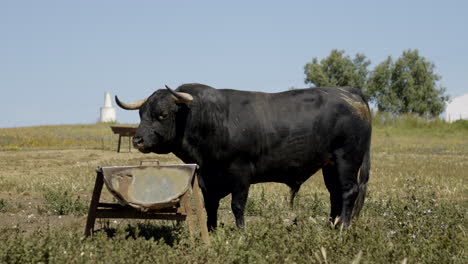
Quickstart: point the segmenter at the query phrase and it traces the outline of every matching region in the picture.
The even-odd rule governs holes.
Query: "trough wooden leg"
[[[97,169],[97,173],[93,192],[92,197],[89,208],[86,226],[84,232],[84,236],[85,238],[89,236],[94,229],[95,222],[96,218],[96,213],[102,190],[103,186],[103,174],[101,169]]]
[[[186,220],[188,225],[190,236],[193,238],[196,232],[194,218],[194,216],[191,205],[190,204],[190,198],[191,198],[190,194],[190,190],[188,190],[183,196],[181,199],[181,203],[184,212],[187,216]]]
[[[197,180],[198,174],[194,175],[194,180],[192,188],[192,192],[195,204],[195,210],[196,212],[201,233],[202,240],[208,245],[210,245],[210,241],[209,236],[207,225],[207,221],[205,213],[203,209],[203,203],[201,195],[201,191],[198,184],[198,178]]]
[[[132,136],[129,135],[128,137],[129,139],[129,144],[128,142],[129,146],[128,144],[129,148],[129,152],[131,152],[131,142]]]
[[[120,152],[121,142],[121,136],[119,133],[119,138],[118,143],[117,152]]]

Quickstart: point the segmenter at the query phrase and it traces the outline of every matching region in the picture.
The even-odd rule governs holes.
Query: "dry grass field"
[[[136,151],[119,153],[115,152],[117,139],[107,124],[18,128],[0,129],[0,263],[265,263],[468,263],[467,249],[468,175],[468,127],[466,122],[450,124],[386,118],[375,121],[372,146],[372,166],[368,197],[360,218],[348,229],[332,229],[327,221],[329,207],[328,196],[320,171],[302,186],[293,211],[288,209],[288,188],[284,185],[272,183],[254,185],[249,195],[245,230],[237,230],[230,209],[230,197],[223,198],[220,210],[220,228],[210,234],[212,245],[208,247],[200,241],[190,239],[186,226],[167,221],[120,220],[98,221],[98,230],[92,238],[81,240],[94,181],[96,167],[101,166],[138,164],[141,159],[155,158],[164,163],[180,162],[172,155],[141,154]],[[111,201],[112,197],[105,190],[103,199]]]

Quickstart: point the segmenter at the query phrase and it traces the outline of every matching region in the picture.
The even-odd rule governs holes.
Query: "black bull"
[[[225,89],[216,89],[202,84],[184,84],[174,91],[169,88],[156,91],[149,98],[133,103],[125,104],[116,99],[118,105],[125,109],[139,109],[141,121],[133,141],[136,148],[145,153],[152,152],[162,154],[172,152],[183,161],[187,163],[196,163],[200,165],[199,178],[208,218],[208,226],[211,230],[217,226],[217,213],[220,199],[232,193],[231,207],[238,227],[244,227],[244,212],[250,185],[261,182],[277,182],[287,184],[291,189],[291,207],[296,193],[304,182],[318,170],[322,168],[325,184],[330,193],[331,210],[330,220],[335,223],[339,222],[345,226],[349,225],[352,217],[358,215],[363,205],[370,169],[371,118],[368,105],[360,91],[351,87],[333,88],[316,88],[292,90],[278,93],[251,92]]]

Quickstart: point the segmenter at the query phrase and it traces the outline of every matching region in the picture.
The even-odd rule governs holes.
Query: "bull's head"
[[[154,93],[148,98],[131,103],[124,103],[119,100],[117,96],[115,98],[117,105],[126,110],[135,110],[139,109],[139,113],[141,121],[133,140],[134,147],[144,153],[155,152],[153,153],[164,154],[171,152],[174,146],[177,134],[177,114],[181,106],[191,104],[193,97],[189,94],[174,91],[166,85],[166,90],[159,90]]]

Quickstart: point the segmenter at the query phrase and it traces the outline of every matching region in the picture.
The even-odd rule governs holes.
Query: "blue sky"
[[[13,127],[52,124],[95,123],[99,116],[99,108],[104,104],[104,93],[108,91],[126,101],[141,99],[167,84],[175,88],[182,83],[199,82],[222,88],[278,92],[293,87],[305,87],[303,66],[314,57],[324,58],[334,49],[343,50],[353,58],[356,52],[364,53],[372,62],[370,69],[390,55],[397,59],[405,49],[419,49],[420,54],[437,65],[435,71],[443,77],[440,83],[452,98],[468,92],[468,1],[293,1],[84,1],[43,1],[0,0],[0,112],[0,127]],[[117,109],[117,120],[122,123],[138,123],[138,112]]]

